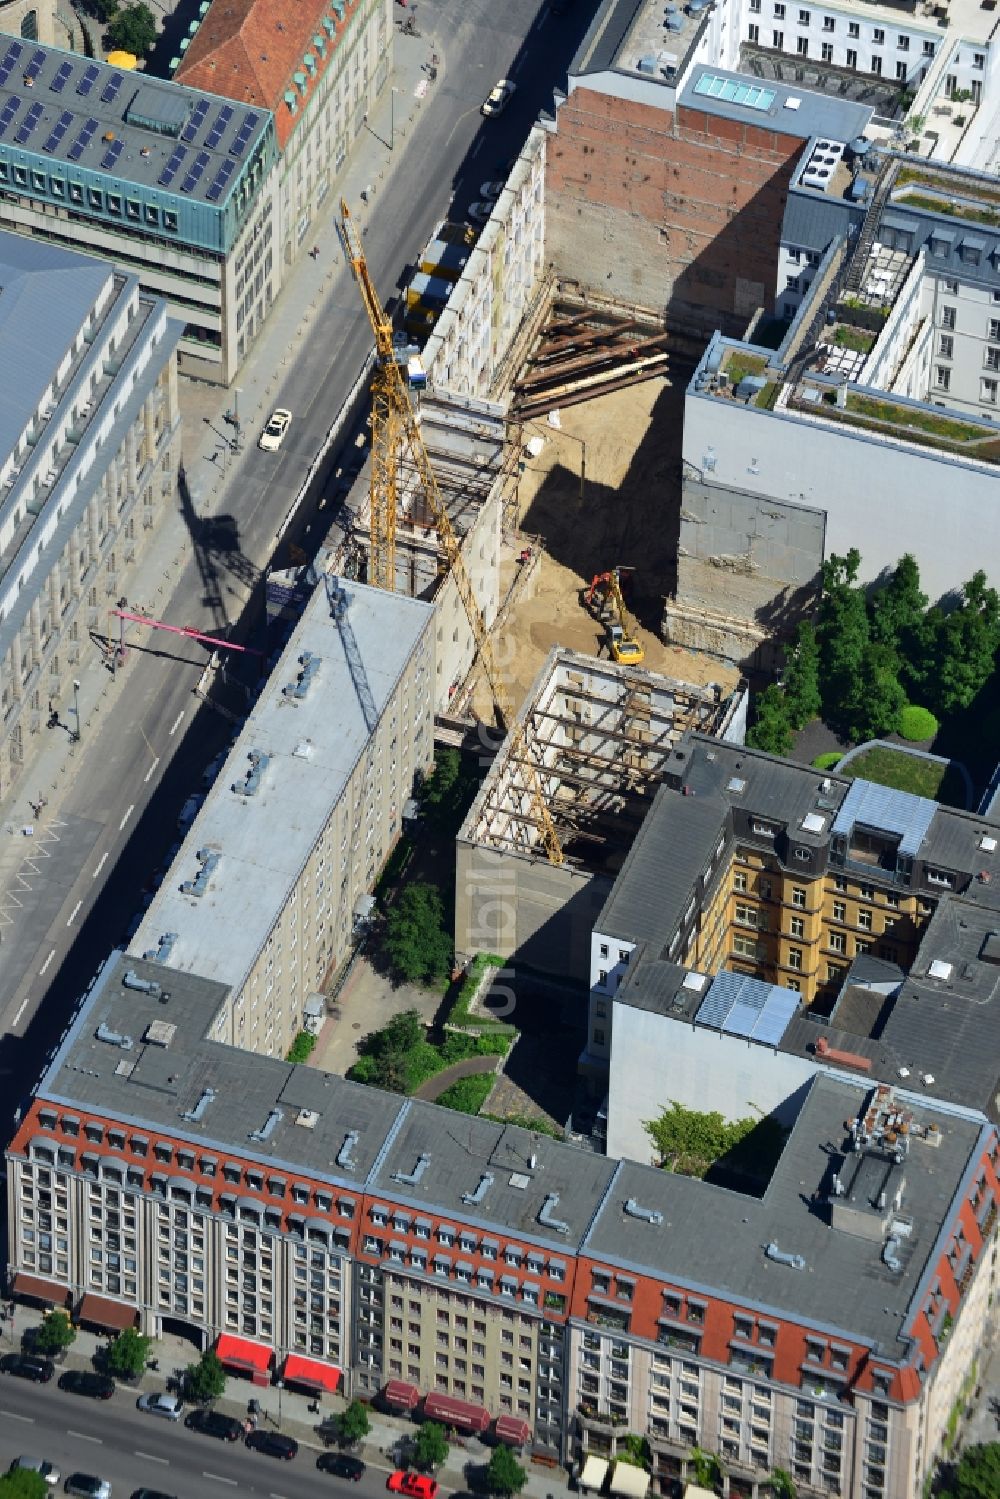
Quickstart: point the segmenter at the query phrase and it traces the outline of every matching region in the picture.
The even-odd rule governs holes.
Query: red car
[[[396,1470],[389,1476],[386,1486],[389,1491],[402,1494],[409,1499],[437,1499],[439,1485],[437,1481],[425,1475],[410,1471]]]

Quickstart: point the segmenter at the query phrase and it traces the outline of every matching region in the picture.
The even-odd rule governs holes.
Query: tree
[[[792,741],[792,731],[784,696],[780,688],[772,684],[757,699],[755,705],[755,722],[745,737],[748,746],[776,755],[788,755]]]
[[[447,1459],[449,1446],[443,1426],[434,1422],[425,1422],[419,1428],[413,1441],[413,1462],[416,1469],[429,1470],[440,1467]]]
[[[856,583],[861,557],[856,548],[845,556],[831,555],[822,567],[822,589],[817,630],[820,653],[824,715],[829,722],[836,725],[842,723],[841,712],[844,703],[857,700],[863,681],[864,654],[870,639],[869,620],[864,592]]]
[[[934,653],[935,667],[927,686],[927,695],[932,698],[932,705],[939,714],[949,713],[969,706],[995,669],[997,651],[1000,646],[1000,598],[995,589],[987,586],[985,573],[979,570],[963,589],[963,600],[959,607],[947,614],[931,610],[933,632],[936,636]]]
[[[891,648],[901,658],[905,658],[912,637],[921,625],[928,603],[927,597],[921,590],[918,564],[912,554],[907,553],[901,557],[890,577],[884,585],[874,591],[869,600],[870,632],[872,639]]]
[[[713,1489],[722,1483],[723,1472],[722,1465],[718,1457],[695,1446],[690,1451],[690,1461],[694,1474],[696,1484],[702,1488]]]
[[[893,732],[897,729],[901,711],[906,705],[906,693],[898,678],[896,657],[889,646],[869,642],[862,653],[860,673],[842,697],[838,715],[840,726],[853,741],[860,742]]]
[[[371,1424],[366,1406],[359,1400],[355,1399],[335,1418],[338,1440],[344,1446],[355,1446],[362,1442],[371,1432]]]
[[[150,1349],[153,1341],[151,1337],[141,1334],[135,1328],[126,1328],[120,1332],[108,1349],[105,1360],[108,1373],[119,1378],[130,1379],[138,1378],[145,1370]]]
[[[518,1462],[510,1448],[502,1444],[493,1449],[487,1466],[486,1477],[488,1490],[492,1493],[507,1496],[519,1494],[527,1479],[527,1472]]]
[[[78,1336],[67,1312],[54,1309],[45,1316],[36,1333],[33,1348],[40,1353],[51,1355],[61,1353],[70,1347]]]
[[[1000,1492],[1000,1442],[971,1446],[963,1455],[956,1469],[950,1492],[954,1499],[995,1499]]]
[[[26,1469],[17,1469],[0,1476],[0,1499],[45,1499],[49,1492],[47,1481],[41,1473]]]
[[[154,15],[143,0],[138,0],[138,3],[126,6],[113,15],[107,27],[107,36],[113,47],[128,51],[141,58],[151,51],[156,41],[156,27]]]
[[[652,1453],[647,1438],[635,1433],[628,1433],[623,1438],[619,1438],[616,1443],[616,1459],[627,1464],[649,1470],[652,1465]]]
[[[416,881],[407,885],[391,908],[387,917],[385,947],[397,976],[406,981],[432,985],[448,975],[452,964],[454,951],[452,936],[445,926],[445,909],[439,888],[428,882]]]
[[[772,1471],[770,1478],[770,1486],[772,1499],[797,1499],[797,1488],[790,1474],[785,1469],[777,1468]]]
[[[787,720],[793,728],[800,729],[821,712],[822,698],[820,687],[820,653],[818,640],[814,626],[809,621],[803,621],[798,628],[795,646],[787,664],[784,675],[784,695]]]
[[[197,1402],[209,1402],[222,1396],[225,1390],[226,1376],[224,1367],[214,1351],[208,1349],[201,1357],[198,1363],[187,1366],[184,1377],[185,1393],[188,1399]]]

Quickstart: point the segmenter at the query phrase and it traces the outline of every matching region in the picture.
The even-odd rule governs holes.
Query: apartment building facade
[[[130,573],[163,509],[175,493],[181,442],[175,358],[181,327],[168,316],[165,302],[142,292],[137,278],[89,257],[0,231],[0,264],[4,291],[0,315],[0,363],[18,377],[7,382],[0,464],[0,800],[31,770],[32,760],[54,712],[79,731],[73,720],[72,684],[91,631],[107,634],[107,610],[128,585]]]
[[[858,1499],[915,1499],[973,1356],[992,1333],[998,1164],[997,1130],[979,1115],[850,1078],[814,1079],[762,1198],[599,1155],[505,1124],[470,1118],[457,1133],[448,1112],[210,1040],[212,1014],[226,997],[226,985],[114,953],[86,997],[8,1149],[9,1273],[14,1295],[69,1308],[92,1326],[180,1332],[216,1349],[231,1373],[382,1399],[476,1433],[500,1421],[511,1438],[563,1459],[613,1451],[627,1430],[649,1437],[657,1485],[693,1474],[694,1447],[723,1457],[729,1495],[760,1499],[775,1465],[792,1471],[802,1492]]]
[[[246,0],[224,6],[216,0],[202,21],[176,72],[176,81],[273,112],[279,153],[278,190],[281,265],[287,268],[301,251],[311,227],[325,204],[351,149],[387,82],[393,64],[392,0],[317,0],[291,11],[278,0]]]
[[[277,150],[273,117],[268,110],[227,103],[212,95],[25,41],[9,39],[0,61],[0,228],[101,257],[138,278],[145,293],[165,297],[170,314],[183,324],[178,351],[181,370],[215,382],[230,382],[279,288]]]
[[[249,1050],[283,1057],[304,1023],[305,1004],[349,953],[364,899],[369,895],[401,832],[403,806],[433,761],[434,609],[427,603],[326,576],[319,579],[280,659],[130,944],[130,951],[226,984],[230,993],[212,1018],[212,1038]]]

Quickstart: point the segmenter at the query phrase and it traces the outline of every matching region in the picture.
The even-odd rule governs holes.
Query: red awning
[[[218,1338],[215,1351],[221,1362],[229,1368],[245,1374],[249,1374],[254,1384],[261,1385],[269,1383],[269,1371],[274,1352],[267,1346],[227,1334],[221,1334]]]
[[[13,1280],[13,1294],[59,1306],[65,1306],[70,1298],[69,1288],[41,1278],[22,1273],[16,1273]]]
[[[503,1415],[498,1418],[495,1424],[495,1434],[499,1440],[518,1446],[525,1444],[530,1438],[530,1427],[527,1421],[511,1415]]]
[[[489,1426],[491,1418],[488,1411],[484,1408],[444,1394],[431,1393],[424,1400],[424,1413],[427,1418],[433,1419],[468,1432],[481,1433]]]
[[[389,1405],[409,1411],[413,1409],[419,1401],[420,1396],[418,1386],[399,1380],[390,1380],[384,1388],[382,1393],[384,1401]]]
[[[82,1299],[78,1315],[79,1321],[93,1324],[108,1329],[120,1331],[126,1328],[135,1328],[140,1313],[137,1307],[92,1294],[86,1294]]]
[[[341,1377],[341,1370],[337,1367],[294,1354],[289,1354],[286,1358],[282,1376],[284,1381],[307,1387],[311,1390],[333,1392],[337,1390]]]

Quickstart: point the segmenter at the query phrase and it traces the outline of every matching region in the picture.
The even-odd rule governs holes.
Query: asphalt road
[[[54,839],[35,894],[6,936],[0,983],[0,1085],[4,1097],[0,1122],[9,1128],[16,1108],[58,1040],[77,1000],[110,948],[122,939],[157,868],[176,837],[176,815],[189,792],[197,789],[204,766],[227,741],[232,727],[191,694],[206,659],[204,647],[168,635],[151,644],[139,671],[132,667],[118,699],[86,736],[72,789],[53,820]],[[407,140],[397,141],[394,159],[367,214],[366,255],[384,301],[405,285],[415,258],[452,200],[461,207],[515,155],[540,110],[548,109],[594,8],[592,0],[581,0],[567,16],[554,17],[535,0],[420,0],[419,21],[425,44],[439,48],[446,61]],[[371,334],[356,287],[345,268],[335,279],[314,336],[301,344],[273,404],[290,407],[296,417],[278,455],[259,453],[252,433],[234,468],[226,508],[233,514],[222,535],[187,503],[188,527],[201,544],[162,610],[164,617],[202,630],[220,627],[219,601],[251,595],[235,633],[261,642],[262,597],[256,581],[273,556],[285,562],[288,551],[275,551],[275,534],[370,350]],[[331,454],[285,539],[318,544],[325,525],[315,525],[316,503],[340,455]],[[484,122],[478,108],[499,75],[514,78],[518,91],[502,117]],[[331,252],[337,245],[333,202],[325,234]]]
[[[96,1402],[59,1391],[55,1383],[41,1387],[10,1377],[0,1377],[0,1472],[20,1455],[44,1458],[58,1466],[63,1481],[76,1470],[109,1480],[114,1499],[123,1499],[142,1485],[181,1499],[224,1499],[228,1489],[272,1499],[372,1499],[385,1494],[385,1473],[372,1469],[355,1485],[316,1469],[317,1451],[301,1447],[295,1459],[285,1461],[251,1451],[241,1442],[229,1443],[187,1430],[184,1426],[138,1412],[133,1394],[120,1388],[109,1402]]]

